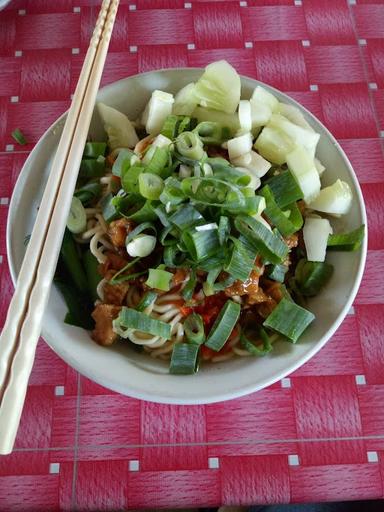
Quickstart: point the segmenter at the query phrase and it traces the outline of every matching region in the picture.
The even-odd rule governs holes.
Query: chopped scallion
[[[240,336],[240,341],[243,346],[251,355],[260,357],[265,355],[272,351],[272,347],[271,341],[266,331],[262,328],[260,328],[258,334],[257,341],[252,341],[242,332]],[[262,343],[262,348],[259,347]]]
[[[263,326],[271,329],[281,334],[287,338],[292,342],[295,343],[304,331],[314,319],[315,317],[312,313],[291,301],[285,298],[283,298],[272,312],[263,323]]]
[[[27,144],[27,141],[24,135],[19,128],[16,128],[11,134],[13,138],[18,144],[23,145]]]
[[[169,370],[171,374],[193,374],[198,371],[199,363],[199,345],[183,343],[178,343],[174,345]]]
[[[184,322],[184,329],[186,337],[189,342],[193,344],[200,345],[205,342],[205,337],[204,326],[202,318],[199,314],[193,313],[188,316]]]
[[[171,324],[153,318],[143,313],[131,308],[123,307],[118,317],[113,323],[115,332],[118,331],[118,334],[123,337],[128,337],[130,329],[137,330],[155,336],[159,336],[166,339],[170,339],[171,335]]]
[[[209,333],[205,346],[215,351],[219,351],[224,346],[237,322],[239,317],[241,308],[239,304],[231,300],[228,300],[221,310],[212,327]]]
[[[364,238],[365,229],[365,225],[361,225],[360,227],[352,231],[346,233],[334,234],[330,235],[328,239],[327,246],[328,250],[339,251],[354,251],[360,248],[361,245]]]
[[[173,277],[173,273],[157,268],[156,269],[150,268],[148,278],[145,283],[148,287],[164,291],[170,291],[170,284]]]

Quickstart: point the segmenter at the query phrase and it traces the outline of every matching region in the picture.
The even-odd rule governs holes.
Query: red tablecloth
[[[291,376],[262,391],[234,401],[212,405],[184,407],[152,404],[115,394],[82,377],[60,360],[42,340],[39,345],[14,454],[0,458],[0,510],[106,510],[341,500],[383,497],[384,465],[384,290],[382,276],[384,269],[384,180],[383,157],[384,118],[384,7],[383,0],[258,0],[236,1],[130,0],[121,2],[103,78],[105,84],[136,73],[164,67],[201,66],[224,57],[245,75],[259,79],[287,92],[320,118],[339,140],[353,163],[363,189],[368,211],[370,233],[367,267],[354,307],[338,331],[318,355]],[[45,129],[68,107],[98,10],[98,0],[15,0],[0,16],[0,321],[2,326],[12,288],[7,267],[5,228],[9,202],[16,179],[26,157]],[[21,127],[30,143],[24,148],[15,144],[10,135],[15,127]]]

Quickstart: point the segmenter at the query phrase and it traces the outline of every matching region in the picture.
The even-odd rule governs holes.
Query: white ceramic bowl
[[[137,354],[120,344],[110,348],[101,347],[93,342],[85,330],[67,325],[62,321],[67,309],[58,291],[53,287],[44,319],[42,335],[49,345],[70,365],[89,378],[108,388],[130,396],[162,403],[193,404],[209,403],[234,398],[264,388],[287,375],[311,358],[327,341],[339,326],[351,306],[361,280],[365,261],[367,242],[366,238],[361,249],[354,253],[334,253],[329,255],[329,261],[335,265],[335,272],[330,282],[320,295],[311,301],[309,307],[316,316],[316,320],[306,331],[297,345],[279,341],[271,354],[263,358],[240,358],[217,364],[203,365],[198,374],[193,376],[174,376],[168,374],[168,365],[142,354]],[[17,182],[11,201],[7,229],[7,248],[12,278],[15,283],[24,254],[24,237],[30,233],[52,160],[62,129],[63,115],[42,137],[28,158]],[[180,69],[151,72],[131,77],[112,84],[99,91],[98,99],[126,113],[131,119],[135,119],[142,111],[153,89],[160,89],[174,93],[189,82],[196,81],[202,69]],[[354,196],[353,207],[347,216],[338,221],[342,229],[352,229],[367,221],[362,195],[357,180],[350,163],[337,142],[325,127],[310,113],[287,96],[263,84],[281,100],[298,106],[315,130],[321,134],[317,154],[327,169],[322,182],[330,184],[338,177],[350,183]],[[254,88],[260,82],[242,77],[242,98],[249,98]],[[89,133],[97,140],[104,136],[100,122],[95,114]]]

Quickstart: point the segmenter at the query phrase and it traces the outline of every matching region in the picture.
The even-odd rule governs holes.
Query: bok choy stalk
[[[235,112],[240,100],[241,85],[239,76],[233,67],[227,62],[223,60],[212,63],[206,66],[204,73],[195,84],[194,93],[197,98],[200,105],[209,108],[231,114]]]
[[[133,126],[127,116],[115,109],[100,102],[97,105],[98,110],[108,137],[108,144],[111,150],[122,147],[131,148],[135,146],[139,140]]]
[[[146,132],[151,135],[156,135],[160,133],[166,119],[172,112],[172,106],[174,102],[174,98],[172,94],[157,90],[153,91],[150,99],[142,115],[142,122],[145,126]]]

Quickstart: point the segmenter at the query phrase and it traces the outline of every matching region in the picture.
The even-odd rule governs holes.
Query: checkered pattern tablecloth
[[[153,404],[118,395],[91,382],[67,366],[42,340],[39,345],[14,454],[0,458],[0,510],[109,510],[339,500],[383,497],[384,471],[384,269],[384,170],[383,165],[384,103],[384,0],[253,0],[241,1],[127,0],[121,2],[103,78],[105,84],[136,73],[164,67],[201,66],[224,57],[243,74],[266,82],[290,94],[315,114],[338,138],[351,160],[360,181],[367,206],[370,231],[368,257],[365,275],[353,308],[339,330],[317,356],[293,374],[265,390],[237,400],[205,406],[177,406]],[[0,322],[2,326],[12,289],[6,262],[5,230],[9,201],[16,179],[27,155],[46,128],[69,106],[98,10],[98,0],[14,0],[0,16]],[[24,148],[14,144],[10,133],[20,126],[30,143]]]

